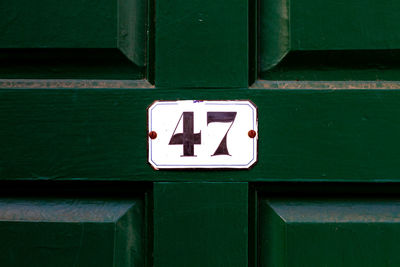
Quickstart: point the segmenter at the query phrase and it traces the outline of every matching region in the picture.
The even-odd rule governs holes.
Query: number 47
[[[183,112],[175,128],[171,138],[168,145],[183,145],[183,156],[194,156],[194,145],[198,145],[201,144],[201,131],[198,133],[194,133],[194,112]],[[212,156],[223,155],[230,155],[228,151],[227,144],[227,135],[236,117],[237,112],[207,112],[207,125],[210,123],[226,123],[231,122],[230,126],[224,136],[219,145]],[[178,126],[181,120],[183,120],[183,133],[175,133]]]

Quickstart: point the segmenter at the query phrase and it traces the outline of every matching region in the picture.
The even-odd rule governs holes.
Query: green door
[[[400,30],[398,1],[270,0],[179,0],[39,1],[16,0],[9,3],[0,3],[0,206],[0,266],[368,266],[396,266],[400,264],[398,240],[400,236],[400,82]],[[249,100],[258,107],[258,162],[251,169],[190,169],[154,170],[148,162],[148,107],[157,100]]]

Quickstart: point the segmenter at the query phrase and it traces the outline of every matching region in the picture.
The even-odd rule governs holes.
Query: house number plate
[[[208,101],[187,100],[183,101],[155,101],[148,109],[148,161],[154,169],[177,169],[196,168],[211,169],[215,168],[244,169],[250,168],[257,160],[257,141],[258,137],[257,120],[257,109],[253,103],[245,100],[225,101]]]

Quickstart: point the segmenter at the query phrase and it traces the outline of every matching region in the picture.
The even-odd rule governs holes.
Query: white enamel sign
[[[186,100],[184,101],[155,101],[148,109],[148,127],[149,131],[148,144],[148,160],[154,169],[215,168],[226,168],[245,169],[251,167],[257,160],[257,140],[258,136],[257,121],[257,109],[252,102],[243,100],[231,101],[208,101]]]

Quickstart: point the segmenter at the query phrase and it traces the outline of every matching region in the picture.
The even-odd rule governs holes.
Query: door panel
[[[393,0],[386,1],[372,0],[365,1],[353,0],[348,1],[320,0],[314,1],[302,0],[260,0],[260,78],[268,80],[397,80],[400,72],[399,65],[400,33],[397,13],[400,9],[400,2]]]
[[[0,2],[0,79],[131,79],[143,79],[146,56],[146,40],[148,24],[146,0],[126,0],[98,1],[94,2],[82,0],[62,1],[51,1],[47,0],[33,1],[17,0],[9,2]]]
[[[398,238],[400,234],[400,203],[398,199],[373,198],[330,198],[264,198],[259,202],[260,221],[259,244],[260,266],[396,266],[400,265],[400,259],[397,249]]]
[[[142,67],[144,63],[145,29],[146,17],[146,2],[142,0],[126,0],[98,1],[94,2],[82,0],[60,1],[41,0],[37,1],[17,0],[13,1],[0,3],[0,48],[118,48],[131,60]]]
[[[143,200],[139,199],[126,200],[90,198],[2,198],[0,202],[0,233],[2,237],[0,258],[1,266],[143,266],[145,261],[144,236],[144,209]]]

